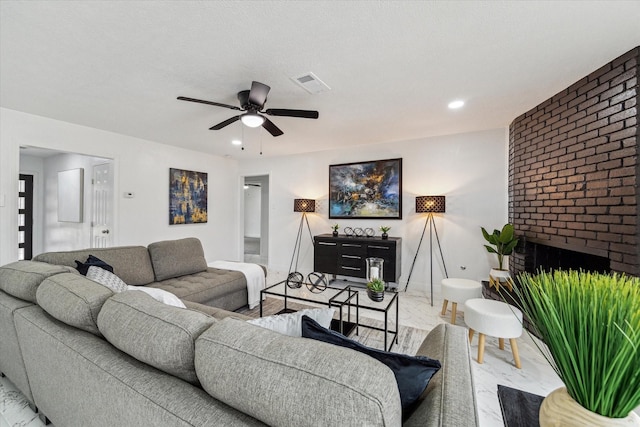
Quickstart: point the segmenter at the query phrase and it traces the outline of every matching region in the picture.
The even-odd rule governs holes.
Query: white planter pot
[[[633,411],[626,418],[610,418],[599,415],[586,409],[576,402],[568,393],[564,386],[553,391],[543,400],[539,414],[539,422],[541,427],[597,427],[640,426],[640,418]]]
[[[489,281],[490,287],[494,287],[499,291],[500,286],[504,286],[512,292],[514,283],[508,270],[491,269],[489,275]]]

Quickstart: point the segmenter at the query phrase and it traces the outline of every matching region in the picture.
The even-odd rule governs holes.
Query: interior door
[[[104,248],[112,246],[114,240],[113,225],[113,166],[112,162],[105,163],[93,166],[93,177],[92,181],[93,187],[93,198],[92,213],[91,234],[92,232],[91,246],[95,248]]]

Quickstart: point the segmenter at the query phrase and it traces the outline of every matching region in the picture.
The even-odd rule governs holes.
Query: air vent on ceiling
[[[329,86],[328,86],[322,81],[312,72],[309,72],[292,78],[293,81],[302,87],[310,93],[316,94],[331,90]]]

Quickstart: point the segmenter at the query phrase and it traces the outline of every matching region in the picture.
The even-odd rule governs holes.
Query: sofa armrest
[[[467,329],[462,327],[448,324],[440,324],[429,333],[418,350],[416,355],[422,355],[441,361],[442,367],[439,372],[434,375],[409,418],[405,421],[404,426],[451,426],[466,427],[479,426],[475,387],[473,377]]]

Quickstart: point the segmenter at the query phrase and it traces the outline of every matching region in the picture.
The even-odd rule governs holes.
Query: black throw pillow
[[[440,369],[441,365],[439,361],[423,356],[411,356],[374,349],[363,345],[346,337],[340,333],[324,328],[308,316],[302,316],[302,337],[309,338],[356,350],[376,359],[386,365],[393,371],[398,385],[404,417],[413,409],[413,404],[421,395],[426,388],[433,375]]]
[[[81,274],[86,276],[89,267],[94,266],[102,268],[112,273],[114,272],[113,267],[93,255],[89,255],[85,263],[75,260],[77,266],[76,268]]]

